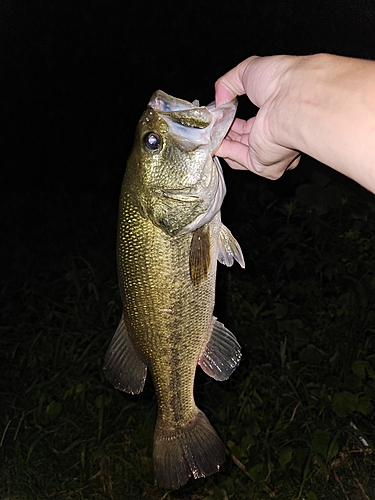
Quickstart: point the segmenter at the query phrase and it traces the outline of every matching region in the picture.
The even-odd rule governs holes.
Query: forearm
[[[315,158],[356,181],[375,194],[375,62],[322,54],[297,59],[290,76],[289,87],[282,100],[278,99],[277,112],[273,115],[271,106],[269,110],[270,127],[276,131],[275,140],[287,147],[301,151]]]

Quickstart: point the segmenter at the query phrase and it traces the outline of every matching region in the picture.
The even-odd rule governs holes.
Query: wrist
[[[274,122],[271,127],[279,133],[274,140],[289,148],[304,152],[358,182],[375,193],[374,164],[375,126],[375,62],[326,54],[315,55],[295,58],[284,75],[279,96],[274,100],[278,102],[278,109],[272,114]]]

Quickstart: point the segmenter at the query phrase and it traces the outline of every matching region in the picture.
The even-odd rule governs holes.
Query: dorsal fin
[[[134,348],[128,335],[124,321],[124,316],[122,316],[113,338],[106,353],[104,363],[103,370],[107,379],[112,383],[115,388],[130,394],[137,394],[142,392],[147,374],[147,367],[139,357]]]

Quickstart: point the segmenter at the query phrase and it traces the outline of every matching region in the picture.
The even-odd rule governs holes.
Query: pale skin
[[[216,154],[224,158],[231,167],[237,169],[246,169],[270,179],[277,179],[288,169],[298,166],[301,151],[356,181],[375,194],[375,62],[326,54],[318,54],[309,56],[290,56],[250,57],[221,77],[216,83],[216,104],[220,105],[244,94],[259,108],[257,115],[246,121],[236,118],[228,134]]]

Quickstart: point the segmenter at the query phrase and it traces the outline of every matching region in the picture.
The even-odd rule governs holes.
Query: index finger
[[[248,66],[250,61],[257,58],[257,56],[253,56],[243,61],[224,75],[216,81],[215,86],[216,106],[229,102],[236,97],[245,94],[246,90],[244,86],[243,77],[244,72]]]

